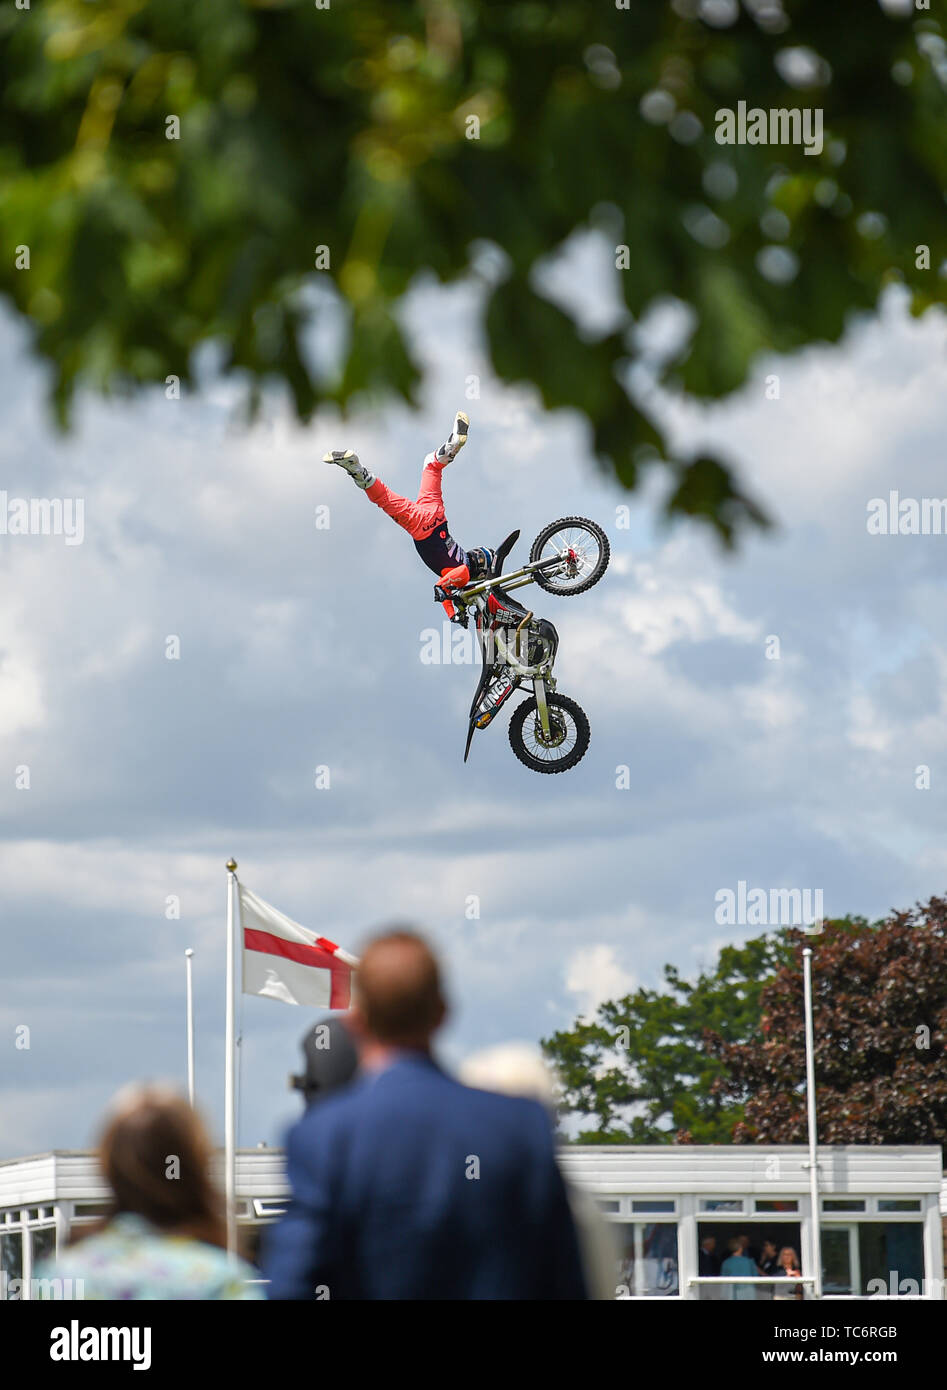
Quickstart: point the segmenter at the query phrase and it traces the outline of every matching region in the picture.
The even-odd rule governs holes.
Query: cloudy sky
[[[131,1077],[184,1077],[184,948],[195,949],[198,1095],[219,1136],[222,1128],[226,858],[236,857],[245,884],[298,920],[356,950],[371,928],[397,918],[422,924],[444,957],[455,1012],[441,1049],[450,1064],[494,1042],[537,1039],[636,984],[655,985],[666,960],[689,972],[711,963],[722,944],[760,931],[715,921],[716,893],[738,885],[822,889],[826,914],[879,914],[944,891],[947,875],[944,536],[869,536],[866,504],[876,496],[945,496],[944,319],[909,321],[897,299],[852,329],[843,346],[764,364],[725,409],[666,401],[660,407],[678,445],[724,450],[779,525],[728,557],[696,526],[654,524],[665,483],[657,474],[633,502],[629,527],[617,524],[627,497],[595,468],[586,427],[492,381],[475,326],[477,289],[418,286],[406,311],[428,376],[416,413],[400,406],[298,426],[277,394],[250,431],[238,420],[239,389],[207,372],[204,390],[172,402],[159,390],[125,401],[82,400],[68,438],[48,426],[44,371],[31,361],[23,328],[0,316],[1,488],[13,496],[84,498],[84,543],[34,536],[0,538],[0,784],[3,975],[0,1004],[0,1157],[89,1144],[110,1094]],[[573,600],[535,594],[560,631],[559,686],[589,713],[593,743],[578,770],[555,778],[533,775],[513,758],[500,720],[461,758],[476,666],[422,663],[425,629],[441,626],[430,579],[406,537],[320,456],[327,448],[353,446],[392,487],[411,492],[424,454],[441,440],[459,406],[471,414],[470,444],[444,477],[452,530],[464,544],[492,543],[521,526],[520,559],[540,526],[560,515],[589,514],[609,530],[614,561],[600,586]],[[278,1142],[298,1107],[285,1078],[297,1065],[306,1012],[248,996],[242,1002],[240,1143]],[[611,312],[590,252],[561,281],[581,290],[592,332]],[[930,767],[930,790],[916,788],[917,766]],[[768,399],[764,378],[776,373],[780,399]],[[16,1028],[26,1024],[31,1047],[15,1049]],[[464,397],[470,376],[480,376],[480,399]],[[329,767],[331,787],[316,788],[316,767]],[[168,638],[180,639],[180,660],[166,660]],[[329,506],[330,527],[317,529],[316,508]],[[180,899],[180,920],[166,918],[169,897]]]

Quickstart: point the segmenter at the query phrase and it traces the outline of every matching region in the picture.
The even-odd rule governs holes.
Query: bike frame
[[[552,666],[552,659],[548,658],[534,665],[528,664],[520,659],[520,642],[519,635],[522,629],[533,615],[528,613],[516,629],[516,637],[513,644],[509,644],[503,634],[502,626],[490,629],[489,635],[496,644],[497,657],[490,661],[490,666],[501,665],[508,669],[515,675],[524,679],[533,679],[551,676]],[[484,629],[488,623],[492,621],[492,617],[482,596],[477,596],[470,606],[477,608],[485,620],[484,627],[478,627],[478,638],[485,656],[486,650],[487,634]]]
[[[533,615],[529,613],[518,626],[515,642],[516,651],[507,642],[500,627],[491,631],[501,664],[519,679],[532,681],[541,727],[547,738],[551,732],[546,690],[555,690],[555,680],[552,674],[554,656],[534,665],[519,660],[520,632]],[[491,617],[486,600],[489,593],[497,586],[507,590],[525,587],[533,582],[536,572],[557,566],[563,562],[558,556],[547,560],[531,562],[516,571],[482,580],[451,595],[453,601],[477,610],[484,619],[484,626],[478,625],[477,631],[483,657],[486,663],[485,637],[484,628],[489,624]],[[495,659],[490,666],[498,664]]]
[[[608,539],[597,524],[574,516],[547,526],[533,544],[533,554],[547,552],[548,541],[567,525],[596,540],[598,555],[588,569],[585,542],[572,543],[508,572],[491,573],[457,589],[445,582],[435,587],[434,598],[443,602],[452,619],[467,628],[473,614],[482,664],[480,678],[470,706],[464,759],[466,763],[475,731],[486,729],[519,688],[530,682],[534,698],[518,708],[510,726],[510,741],[517,759],[540,772],[558,772],[575,765],[588,749],[588,719],[575,703],[556,693],[557,682],[553,674],[559,639],[555,627],[510,597],[511,593],[536,582],[548,593],[582,592],[598,581],[609,561]],[[521,532],[515,529],[492,553],[491,569],[502,568]],[[566,745],[570,727],[574,727],[575,744]]]

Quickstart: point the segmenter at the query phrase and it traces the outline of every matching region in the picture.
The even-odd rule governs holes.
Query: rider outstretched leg
[[[457,412],[449,438],[436,450],[426,456],[417,500],[413,501],[396,493],[370,472],[353,451],[334,451],[324,456],[324,462],[342,467],[365,492],[367,497],[409,533],[424,563],[443,580],[445,591],[463,586],[469,579],[468,557],[462,548],[449,534],[442,496],[442,474],[468,440],[469,420],[464,412]],[[448,598],[443,605],[452,621],[457,618],[453,605]]]
[[[371,500],[407,531],[415,541],[427,541],[438,527],[447,528],[443,505],[441,475],[443,470],[456,456],[467,440],[469,421],[465,414],[458,412],[447,441],[426,457],[417,500],[413,501],[396,493],[373,475],[352,450],[329,452],[324,457],[324,462],[342,467]],[[441,566],[433,564],[425,554],[424,559],[439,574]],[[459,560],[450,554],[448,561],[456,564]]]

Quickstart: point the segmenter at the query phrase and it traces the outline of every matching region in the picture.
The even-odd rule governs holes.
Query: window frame
[[[634,1287],[626,1294],[617,1295],[617,1301],[634,1301],[644,1299],[680,1299],[685,1296],[681,1285],[682,1253],[682,1224],[677,1215],[673,1216],[665,1212],[663,1219],[649,1220],[641,1217],[625,1218],[614,1223],[632,1228],[632,1238],[634,1254]],[[643,1227],[672,1223],[675,1227],[677,1288],[675,1292],[662,1295],[639,1290],[639,1280],[643,1267],[644,1258],[643,1243]],[[616,1275],[616,1287],[627,1287],[620,1284]]]

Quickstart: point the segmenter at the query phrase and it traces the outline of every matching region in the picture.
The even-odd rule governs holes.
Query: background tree
[[[673,966],[664,966],[665,990],[640,989],[620,1000],[602,1004],[594,1021],[578,1020],[571,1030],[558,1032],[542,1043],[546,1056],[556,1065],[564,1086],[563,1112],[596,1122],[579,1133],[579,1143],[667,1143],[684,1137],[698,1143],[730,1143],[734,1126],[744,1117],[744,1099],[717,1085],[726,1076],[725,1065],[707,1049],[703,1038],[708,1031],[737,1045],[759,1036],[761,988],[790,957],[792,948],[784,931],[721,950],[715,969],[701,973],[694,983],[684,980]]]
[[[302,419],[320,403],[385,390],[412,399],[418,376],[398,326],[398,302],[421,270],[448,281],[471,273],[472,247],[486,242],[502,249],[502,272],[483,275],[483,318],[492,365],[503,381],[534,383],[547,408],[574,408],[590,420],[594,452],[631,489],[645,464],[662,458],[671,475],[666,510],[708,520],[725,540],[760,514],[724,459],[670,457],[648,393],[631,390],[629,369],[644,353],[640,324],[669,298],[689,307],[690,332],[656,369],[658,380],[708,399],[739,388],[758,353],[839,338],[851,310],[871,309],[890,280],[905,284],[915,313],[947,298],[947,280],[939,276],[947,163],[943,0],[918,8],[903,0],[525,0],[233,0],[49,0],[0,8],[0,289],[32,326],[35,349],[49,362],[60,420],[78,381],[103,389],[193,376],[195,348],[216,342],[225,369],[246,376],[255,390],[268,376],[286,382]],[[537,267],[577,229],[600,228],[624,322],[594,342],[538,289]],[[717,111],[743,102],[760,108],[817,107],[825,113],[825,147],[717,144]],[[347,311],[348,335],[335,375],[317,367],[304,331],[327,314],[334,296]]]
[[[813,989],[818,1135],[823,1143],[892,1144],[943,1144],[947,1133],[947,902],[934,896],[928,903],[870,925],[860,918],[831,922],[818,937],[790,930],[791,956],[762,991],[760,1037],[728,1039],[720,1029],[707,1044],[725,1070],[715,1089],[728,1103],[744,1106],[745,1120],[733,1133],[737,1142],[798,1143],[806,1141],[805,1057],[801,951],[807,944],[813,947]]]

